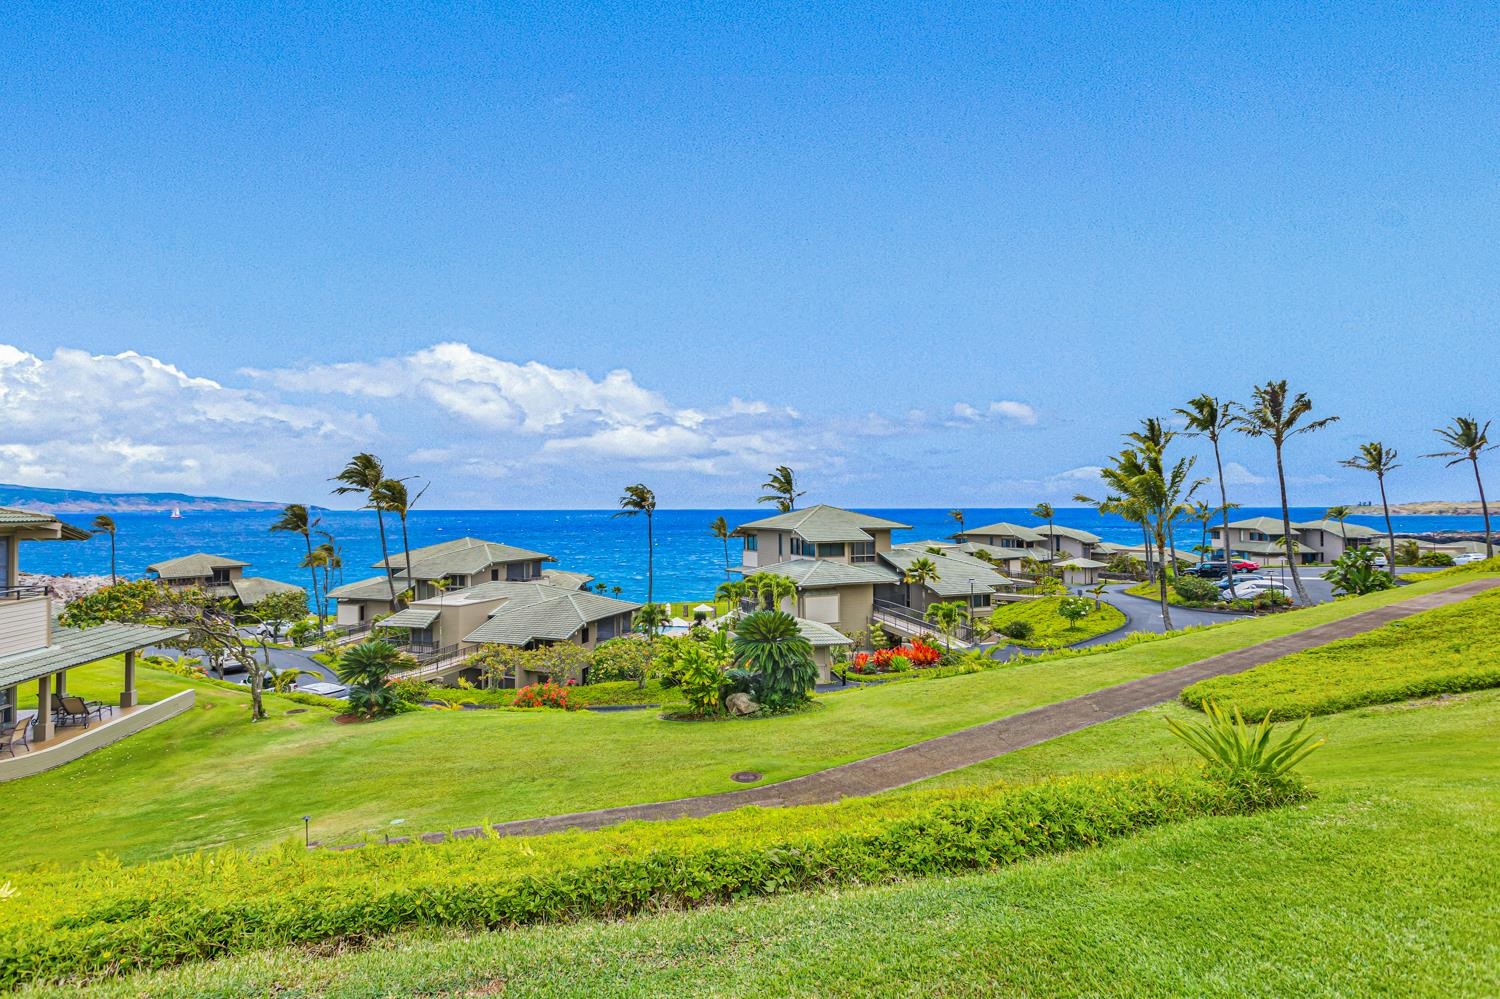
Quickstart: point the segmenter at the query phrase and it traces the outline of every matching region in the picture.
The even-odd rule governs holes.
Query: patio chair
[[[64,695],[58,698],[58,705],[60,713],[68,724],[73,720],[81,720],[86,729],[90,718],[95,717],[102,719],[104,705],[92,705],[86,702],[81,697]]]
[[[15,746],[18,742],[25,747],[28,753],[31,749],[29,742],[29,731],[32,719],[28,716],[19,720],[11,725],[0,730],[0,748],[8,751],[11,756],[15,756]]]

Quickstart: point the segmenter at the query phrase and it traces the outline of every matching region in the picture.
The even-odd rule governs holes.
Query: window
[[[745,535],[743,539],[744,543],[744,550],[752,552],[758,551],[758,535],[752,533]]]
[[[500,577],[500,570],[497,568],[492,568],[490,572],[490,581],[499,581]]]
[[[875,542],[855,542],[850,545],[850,552],[851,562],[875,562]]]
[[[586,623],[581,629],[580,634],[580,642],[586,645],[589,641],[589,627]]]
[[[212,572],[211,584],[225,584],[230,581],[229,568],[214,568]]]
[[[1253,530],[1248,532],[1249,540],[1258,541],[1266,541],[1270,540],[1268,535],[1261,531]]]
[[[12,687],[0,688],[0,725],[10,725],[16,720],[16,688]],[[0,542],[0,551],[4,551],[8,542]]]
[[[0,537],[0,589],[4,589],[10,586],[11,546],[13,541],[8,537]]]
[[[845,554],[845,545],[842,543],[818,543],[815,547],[815,553],[817,558],[842,558]]]
[[[803,539],[799,536],[793,535],[790,541],[790,553],[795,556],[804,555],[804,546]]]

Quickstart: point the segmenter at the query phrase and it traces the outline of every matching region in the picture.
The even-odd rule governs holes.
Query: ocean
[[[646,525],[644,517],[616,517],[613,511],[419,510],[409,516],[410,544],[415,548],[469,535],[555,555],[557,568],[590,573],[609,587],[620,586],[626,599],[644,599],[646,590]],[[117,564],[122,577],[140,577],[150,563],[201,551],[251,562],[246,574],[305,585],[308,573],[297,565],[305,553],[301,536],[269,533],[275,512],[190,512],[175,521],[163,513],[117,513]],[[723,545],[709,533],[709,521],[722,514],[731,526],[773,514],[769,508],[730,510],[658,510],[655,516],[655,590],[658,599],[690,600],[709,596],[725,578]],[[100,537],[84,542],[26,543],[19,558],[24,571],[47,574],[108,574],[109,540]],[[366,511],[321,511],[322,527],[332,532],[343,550],[345,581],[368,577],[381,552],[374,513]],[[956,528],[943,509],[869,509],[864,512],[912,525],[912,530],[894,532],[896,542],[945,538]],[[1091,531],[1107,541],[1128,544],[1140,542],[1139,528],[1086,507],[1058,509],[1057,524]],[[1482,517],[1409,516],[1392,518],[1397,532],[1482,529]],[[1025,509],[966,509],[970,527],[1000,521],[1031,525],[1035,521]],[[1177,545],[1183,551],[1200,542],[1200,530],[1193,524],[1179,527]],[[1280,516],[1279,508],[1241,508],[1233,517]],[[1293,508],[1293,520],[1321,519],[1324,508]],[[391,554],[400,552],[399,523],[387,518]],[[87,527],[92,515],[63,515],[63,519]],[[739,564],[739,543],[730,539],[730,564]],[[1350,519],[1383,530],[1380,517]]]

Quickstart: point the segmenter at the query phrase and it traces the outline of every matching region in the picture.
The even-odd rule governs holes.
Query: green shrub
[[[1396,584],[1392,573],[1375,565],[1380,553],[1371,547],[1346,550],[1322,576],[1332,584],[1336,591],[1346,595],[1361,595],[1393,588]]]
[[[1455,564],[1453,556],[1445,552],[1425,551],[1420,556],[1417,562],[1418,566],[1435,567],[1449,567]]]
[[[1218,602],[1220,591],[1215,581],[1195,576],[1179,576],[1174,579],[1172,586],[1173,590],[1184,603],[1208,604]]]
[[[332,940],[362,940],[405,928],[450,926],[476,930],[594,917],[617,918],[636,913],[826,886],[863,884],[989,868],[1044,854],[1089,847],[1151,827],[1205,815],[1244,814],[1261,806],[1242,791],[1193,773],[1151,773],[1068,779],[1027,786],[918,791],[802,808],[743,810],[707,819],[630,825],[595,832],[519,838],[477,838],[434,845],[374,846],[346,852],[306,851],[298,840],[265,857],[230,849],[182,856],[129,869],[105,857],[68,871],[51,870],[22,880],[0,927],[0,990],[33,981],[99,977],[257,949]]]
[[[1005,623],[996,630],[999,634],[1018,642],[1023,642],[1030,639],[1036,631],[1034,625],[1029,620],[1014,620]]]
[[[607,640],[599,644],[592,652],[588,678],[590,684],[627,680],[639,680],[645,671],[647,659],[647,644],[643,639],[635,637],[621,637]]]
[[[1307,756],[1324,744],[1324,740],[1303,734],[1307,724],[1306,718],[1290,732],[1275,733],[1269,714],[1253,728],[1246,724],[1237,706],[1231,714],[1211,701],[1203,704],[1207,722],[1182,721],[1174,718],[1166,719],[1170,731],[1206,760],[1211,775],[1269,805],[1276,805],[1302,796],[1306,791],[1291,772]]]
[[[1488,592],[1449,607],[1426,611],[1369,632],[1291,655],[1234,675],[1213,678],[1188,686],[1179,697],[1184,704],[1197,709],[1210,700],[1234,706],[1249,716],[1284,720],[1427,696],[1500,686],[1500,593]]]

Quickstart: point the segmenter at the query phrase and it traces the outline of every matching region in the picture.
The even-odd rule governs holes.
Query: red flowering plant
[[[920,639],[915,639],[911,642],[897,647],[877,650],[872,653],[861,652],[854,655],[850,662],[850,671],[857,675],[871,675],[891,672],[891,661],[899,656],[916,668],[930,667],[936,664],[941,657],[941,652]]]
[[[512,701],[513,706],[523,708],[553,708],[565,710],[576,710],[581,706],[570,702],[569,691],[576,683],[570,678],[563,685],[549,680],[523,687],[517,690]]]

